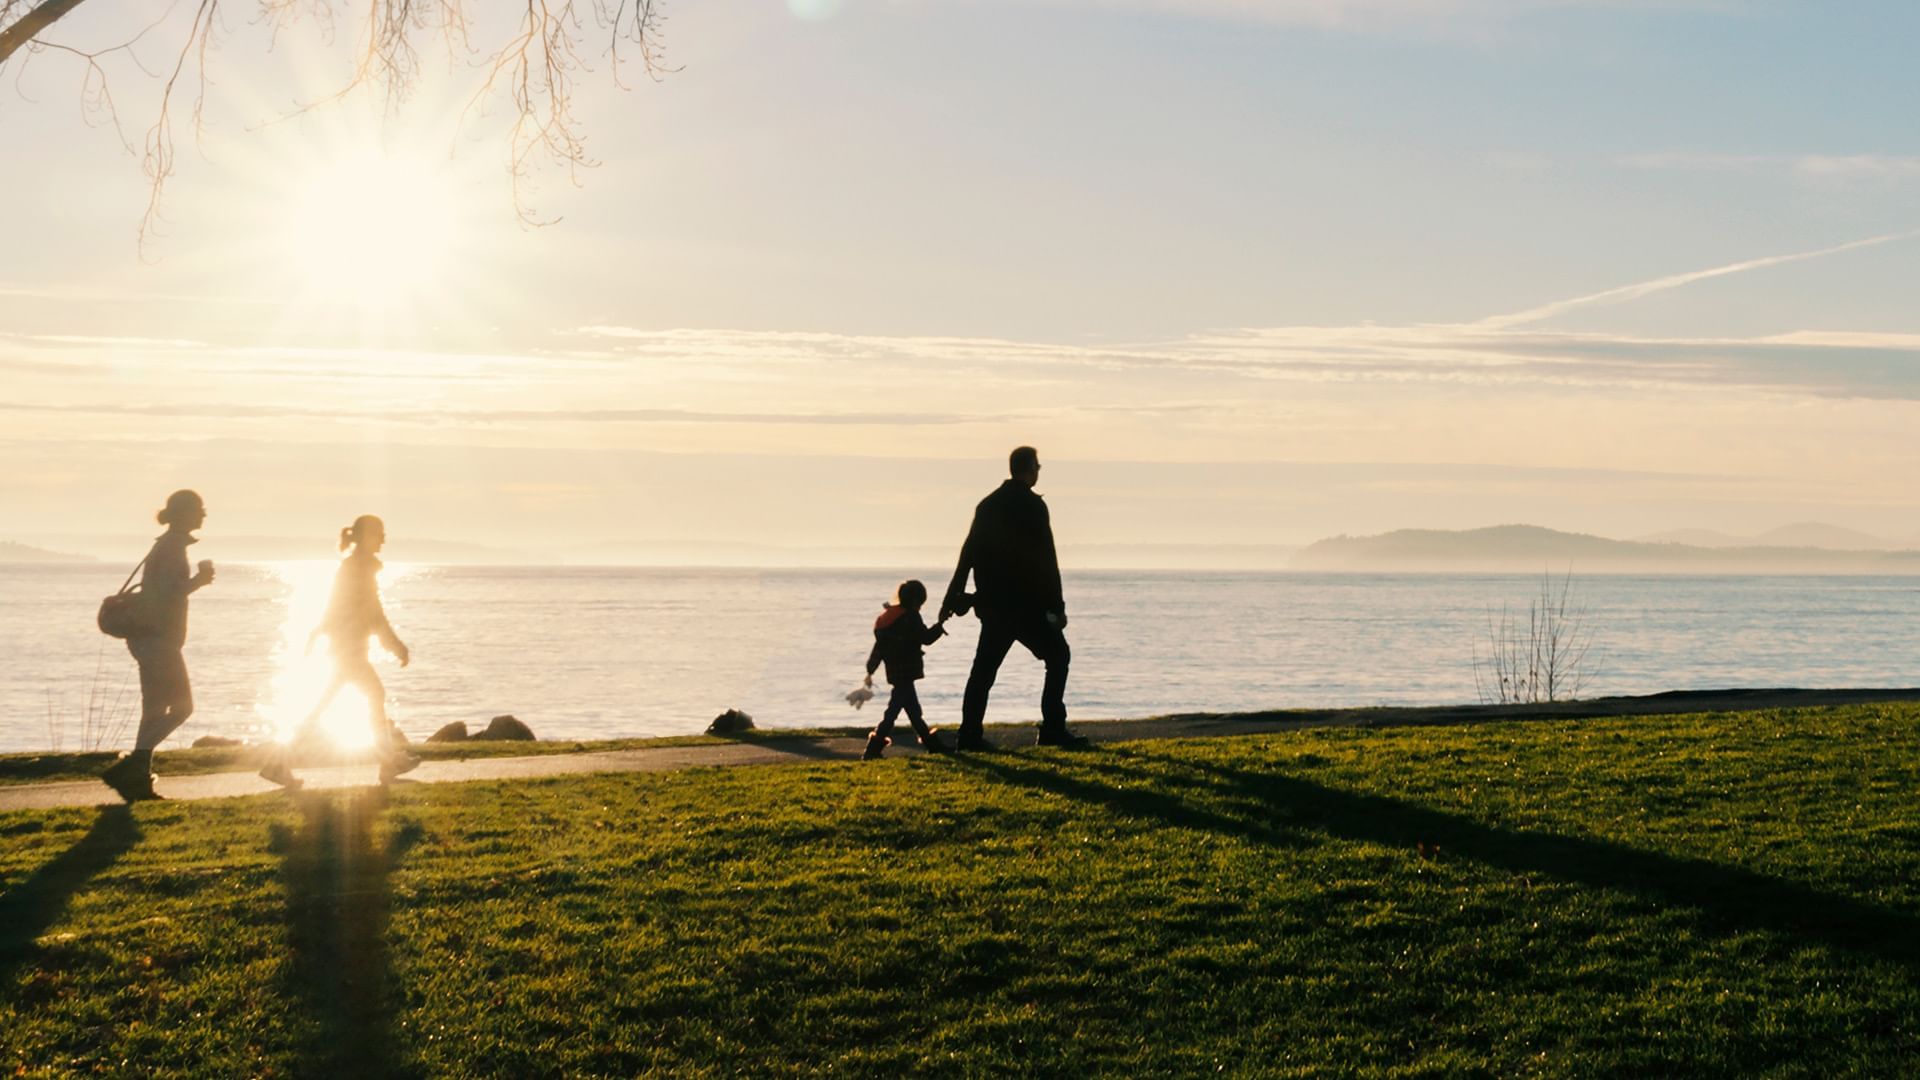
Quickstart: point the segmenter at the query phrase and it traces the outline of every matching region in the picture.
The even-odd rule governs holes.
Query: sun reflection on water
[[[270,570],[288,588],[285,615],[272,656],[273,670],[266,699],[256,707],[261,725],[270,741],[284,745],[298,738],[310,714],[323,695],[334,671],[328,641],[314,638],[328,604],[339,563],[328,559],[272,563]],[[341,750],[363,750],[376,745],[367,701],[358,689],[350,685],[342,689],[315,721],[315,734]],[[408,576],[412,568],[402,564],[388,564],[378,576],[383,593],[395,581]],[[381,649],[375,647],[372,658],[384,682],[397,664]]]

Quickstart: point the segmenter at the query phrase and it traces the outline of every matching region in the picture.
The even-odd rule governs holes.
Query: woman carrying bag
[[[104,770],[100,778],[126,801],[161,798],[154,790],[151,763],[153,750],[193,714],[193,700],[183,650],[187,632],[189,595],[215,580],[212,562],[201,560],[197,573],[190,570],[186,547],[198,541],[191,534],[202,526],[206,517],[205,503],[195,491],[174,491],[156,518],[168,530],[158,538],[143,564],[135,612],[125,635],[129,651],[138,665],[142,708],[134,750]]]

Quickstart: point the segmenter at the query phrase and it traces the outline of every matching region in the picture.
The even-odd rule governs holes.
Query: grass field
[[[975,756],[427,786],[0,816],[0,1072],[188,1075],[933,1074],[1329,1075],[1904,1075],[1920,1053],[1920,710],[1898,707],[1313,732]]]

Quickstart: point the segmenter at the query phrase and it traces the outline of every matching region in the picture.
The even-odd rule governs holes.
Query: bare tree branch
[[[4,63],[15,52],[36,39],[57,21],[79,5],[82,0],[46,0],[37,6],[23,11],[25,0],[10,0],[0,7],[0,23],[5,23],[10,15],[16,20],[0,28],[0,63]]]
[[[573,106],[576,77],[593,69],[583,53],[590,21],[605,32],[611,79],[619,87],[622,64],[636,58],[650,78],[662,78],[659,13],[656,0],[525,0],[505,41],[494,48],[475,48],[466,0],[365,0],[367,7],[356,36],[354,69],[336,90],[298,104],[279,119],[301,115],[366,88],[383,94],[390,115],[401,109],[423,74],[419,45],[421,37],[439,36],[450,66],[460,57],[472,57],[480,79],[462,117],[473,117],[497,94],[511,102],[514,117],[507,126],[507,165],[515,214],[527,225],[547,224],[530,203],[533,176],[540,165],[565,167],[569,180],[578,184],[580,170],[594,166]],[[147,71],[133,47],[167,18],[110,47],[92,50],[45,40],[43,33],[81,0],[46,0],[31,8],[28,0],[0,0],[0,67],[17,51],[70,53],[83,63],[81,100],[90,115],[104,113],[120,128],[104,58],[119,53],[160,83],[159,106],[144,139],[141,164],[151,192],[138,234],[142,248],[158,227],[166,183],[175,171],[174,133],[176,93],[184,93],[189,64],[194,87],[188,112],[196,137],[201,133],[209,79],[209,54],[222,23],[220,0],[199,0],[170,69],[161,74]],[[310,17],[324,41],[332,41],[336,13],[357,0],[255,0],[272,49],[291,26]]]

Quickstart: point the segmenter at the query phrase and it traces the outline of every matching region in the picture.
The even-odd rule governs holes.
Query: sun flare
[[[314,629],[320,625],[330,596],[338,563],[333,561],[294,561],[275,564],[272,571],[288,588],[285,615],[273,656],[273,674],[267,699],[258,708],[259,720],[273,742],[284,745],[298,738],[331,679],[334,668],[325,643],[310,644]],[[369,702],[352,687],[346,687],[313,721],[318,734],[340,750],[362,750],[375,745],[375,733],[370,722]],[[383,585],[406,573],[406,568],[389,564],[380,574]],[[384,663],[384,656],[375,658],[376,665]]]
[[[427,159],[360,150],[342,158],[305,179],[290,196],[286,207],[284,256],[304,289],[314,297],[373,308],[413,305],[442,286],[455,240],[454,190],[443,169]]]

